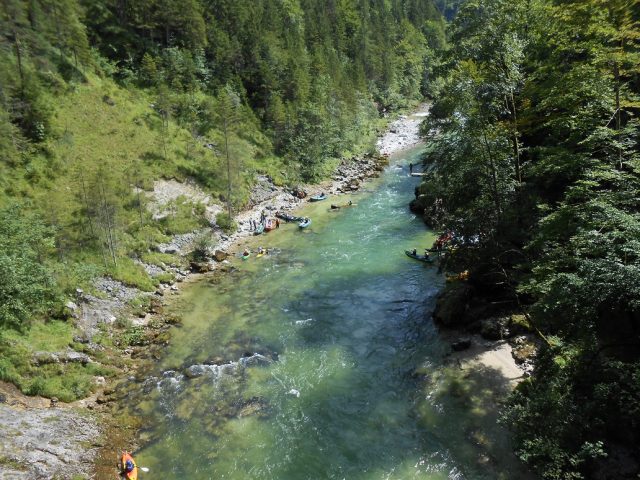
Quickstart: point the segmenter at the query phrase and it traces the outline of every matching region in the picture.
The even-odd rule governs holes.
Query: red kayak
[[[264,225],[264,229],[267,233],[268,232],[276,228],[276,221],[272,218],[268,218],[270,219],[266,219]]]

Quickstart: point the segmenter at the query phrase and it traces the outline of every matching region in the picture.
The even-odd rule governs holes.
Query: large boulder
[[[214,253],[214,258],[217,262],[221,262],[227,259],[228,255],[226,252],[220,250],[216,250]]]
[[[191,261],[190,264],[191,271],[195,273],[204,273],[208,272],[212,270],[211,265],[207,262],[201,262]]]
[[[449,285],[438,298],[433,315],[435,321],[447,327],[455,327],[467,325],[474,319],[469,316],[470,302],[472,301],[474,290],[472,286],[466,283],[459,282],[454,284]]]
[[[413,199],[409,204],[410,211],[418,215],[423,215],[425,211],[425,205],[423,200],[419,199]]]

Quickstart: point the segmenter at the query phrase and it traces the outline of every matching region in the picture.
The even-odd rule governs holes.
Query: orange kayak
[[[121,459],[121,465],[123,474],[126,479],[131,480],[137,480],[138,476],[138,468],[133,458],[129,452],[123,451]],[[127,468],[127,463],[130,462],[129,465],[132,465],[132,467]]]

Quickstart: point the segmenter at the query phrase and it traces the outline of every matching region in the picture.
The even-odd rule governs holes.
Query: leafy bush
[[[53,248],[53,238],[51,230],[44,226],[39,217],[24,211],[24,207],[14,205],[0,210],[0,327],[22,329],[27,327],[33,318],[46,313],[61,303],[54,280],[46,265],[45,261]]]
[[[183,197],[177,197],[179,198],[168,207],[173,211],[161,220],[165,233],[171,235],[188,233],[208,224],[204,215],[204,206],[199,203],[195,204]]]
[[[211,235],[207,232],[201,232],[196,238],[194,242],[193,249],[191,253],[191,257],[194,261],[198,262],[205,261],[210,254],[212,249],[214,245]]]
[[[143,326],[130,326],[121,336],[121,344],[128,346],[139,345],[143,345],[145,337],[144,330]]]
[[[217,214],[216,219],[216,224],[226,233],[231,234],[237,230],[237,225],[235,221],[230,217],[228,213],[222,212]]]

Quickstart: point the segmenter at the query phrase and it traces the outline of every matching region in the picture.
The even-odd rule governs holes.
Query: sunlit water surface
[[[148,374],[148,381],[128,399],[131,412],[144,419],[138,463],[150,468],[147,478],[180,479],[499,479],[527,478],[511,452],[506,432],[496,425],[495,404],[503,394],[488,389],[498,372],[462,372],[446,358],[451,347],[440,338],[429,316],[443,280],[434,267],[407,258],[403,250],[430,246],[435,236],[407,208],[419,179],[408,176],[407,162],[418,162],[419,148],[398,154],[381,178],[367,185],[367,190],[351,197],[357,205],[329,213],[330,203],[346,203],[350,197],[337,197],[306,206],[302,213],[313,218],[312,226],[303,232],[294,224],[283,224],[279,230],[249,241],[250,247],[265,246],[275,249],[271,255],[232,260],[237,269],[213,282],[206,279],[185,288],[175,308],[184,319],[182,326],[175,329],[165,357]]]

